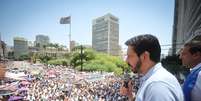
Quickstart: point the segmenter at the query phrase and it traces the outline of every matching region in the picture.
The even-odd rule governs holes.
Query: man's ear
[[[149,60],[150,60],[150,53],[146,51],[144,53],[144,59]]]
[[[196,60],[197,59],[201,58],[201,52],[197,52],[193,54],[193,56]]]
[[[144,61],[149,60],[150,59],[150,55],[149,52],[145,51],[140,57],[141,60]]]

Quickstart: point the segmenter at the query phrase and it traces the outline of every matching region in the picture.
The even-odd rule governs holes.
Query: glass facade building
[[[118,56],[119,54],[119,19],[111,14],[107,14],[105,15],[94,20],[93,19],[92,30],[92,47],[97,51],[106,53],[111,55]]]

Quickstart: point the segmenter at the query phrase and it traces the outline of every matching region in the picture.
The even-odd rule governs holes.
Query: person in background
[[[201,70],[201,41],[193,41],[185,44],[183,49],[182,50],[180,54],[180,58],[182,61],[182,65],[186,67],[191,69],[190,73],[187,77],[183,85],[183,89],[185,100],[186,101],[201,101]]]
[[[141,35],[134,37],[130,39],[124,43],[128,46],[127,53],[127,62],[130,66],[132,71],[135,73],[137,72],[139,74],[143,76],[140,79],[140,86],[135,97],[134,93],[133,95],[131,82],[129,82],[128,87],[129,88],[121,87],[120,94],[122,95],[126,95],[128,96],[130,101],[133,101],[135,98],[135,101],[182,101],[184,100],[183,95],[183,93],[180,85],[176,78],[163,67],[160,62],[161,48],[158,40],[155,36],[148,34],[144,34],[146,35]],[[121,91],[121,90],[125,90],[123,91]]]
[[[6,71],[5,66],[6,65],[0,64],[0,80],[4,79]]]

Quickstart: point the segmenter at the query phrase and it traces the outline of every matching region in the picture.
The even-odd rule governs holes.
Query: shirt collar
[[[199,69],[197,68],[201,67],[201,63],[198,63],[194,68],[193,67],[191,71],[194,70]]]
[[[143,77],[142,75],[141,81],[144,82],[145,81],[150,77],[160,68],[161,68],[161,63],[158,63],[156,64],[152,67],[150,69]]]

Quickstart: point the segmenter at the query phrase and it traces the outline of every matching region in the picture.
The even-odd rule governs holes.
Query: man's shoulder
[[[180,88],[173,88],[168,84],[165,82],[153,81],[155,82],[152,82],[148,85],[147,85],[145,94],[143,95],[150,95],[148,96],[144,96],[145,98],[145,99],[149,100],[166,101],[166,100],[168,101],[170,99],[176,99],[174,100],[178,99],[182,101],[183,99],[183,94]]]
[[[141,89],[142,89],[141,95],[144,96],[141,98],[145,97],[147,98],[143,98],[148,101],[152,100],[153,101],[169,101],[169,99],[175,99],[177,101],[183,101],[183,95],[181,87],[178,81],[174,75],[169,72],[164,68],[161,66],[156,69],[155,70],[153,74],[144,82],[144,84]]]
[[[201,87],[200,82],[201,84],[201,71],[199,71],[196,82],[197,84],[198,82]]]
[[[198,75],[197,75],[197,80],[196,81],[201,81],[201,69],[199,69]],[[201,68],[201,67],[200,67]]]
[[[151,77],[151,79],[150,77],[151,81],[177,81],[175,76],[168,71],[163,67],[162,67],[154,73]]]
[[[175,89],[179,88],[180,86],[179,82],[178,81],[175,76],[167,71],[166,69],[162,68],[160,69],[162,70],[159,70],[155,73],[146,81],[146,85],[149,85],[153,83],[155,84],[156,82],[158,86],[159,85],[161,84],[163,87],[165,84],[166,88],[168,85],[168,88]]]
[[[152,93],[156,92],[154,93],[160,93],[161,91],[166,92],[168,91],[168,93],[170,89],[171,91],[171,89],[168,83],[160,81],[154,81],[150,83],[149,83],[146,88],[147,90],[148,91]],[[156,90],[156,88],[157,88],[157,89]],[[150,89],[150,90],[149,91],[149,89]]]
[[[200,71],[196,80],[196,82],[192,90],[191,95],[193,99],[193,101],[195,101],[199,99],[201,99],[200,93],[201,91],[201,71]]]

